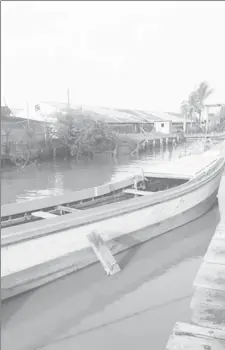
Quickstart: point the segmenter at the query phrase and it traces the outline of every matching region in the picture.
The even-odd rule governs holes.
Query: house
[[[160,121],[155,121],[154,124],[154,128],[156,132],[160,132],[166,134],[168,134],[172,132],[172,122],[169,120],[162,120]]]
[[[38,135],[43,139],[43,134],[45,129],[46,121],[41,117],[37,115],[33,108],[29,112],[29,119],[27,116],[27,111],[22,108],[10,108],[7,106],[1,106],[1,144],[8,142],[13,142],[11,143],[20,142],[27,142],[28,138],[28,133],[32,133],[36,136]]]

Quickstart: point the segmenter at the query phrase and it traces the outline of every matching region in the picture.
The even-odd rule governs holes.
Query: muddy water
[[[158,150],[143,155],[138,159],[135,157],[120,157],[116,163],[111,159],[97,159],[94,161],[80,161],[78,165],[73,161],[59,161],[28,166],[22,169],[10,169],[2,171],[1,178],[2,189],[1,194],[1,198],[2,204],[32,200],[38,198],[61,195],[69,192],[99,185],[109,181],[118,173],[122,175],[121,171],[123,167],[132,164],[136,164],[140,161],[146,160],[151,161],[161,161],[173,159],[179,156],[181,151],[186,146],[182,145],[176,149],[171,149]]]
[[[122,268],[122,272],[110,277],[106,276],[100,264],[96,264],[76,273],[72,274],[52,283],[3,303],[2,308],[2,350],[32,350],[36,349],[53,350],[87,350],[91,349],[106,350],[131,350],[144,349],[163,350],[174,325],[178,321],[189,322],[191,317],[190,306],[191,297],[193,292],[193,281],[221,216],[225,217],[225,177],[222,178],[219,194],[219,202],[207,214],[195,221],[118,255],[117,259]]]

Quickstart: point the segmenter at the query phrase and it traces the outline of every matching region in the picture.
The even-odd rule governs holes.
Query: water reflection
[[[58,196],[69,192],[100,185],[109,181],[117,174],[121,175],[121,171],[125,166],[136,165],[143,161],[164,161],[173,159],[179,157],[181,149],[185,146],[181,146],[176,149],[168,148],[159,149],[137,157],[126,156],[120,157],[116,160],[98,158],[94,161],[82,160],[77,165],[75,161],[59,161],[30,166],[23,169],[11,169],[2,171],[2,189],[1,198],[2,204],[25,201],[53,196]]]

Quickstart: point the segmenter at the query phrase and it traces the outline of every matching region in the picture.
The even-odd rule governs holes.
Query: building
[[[165,121],[155,121],[154,124],[154,129],[156,132],[160,132],[164,134],[168,134],[172,132],[172,122],[169,120]]]
[[[183,120],[175,114],[149,110],[123,109],[89,106],[81,106],[70,103],[70,110],[72,110],[78,118],[89,118],[97,122],[97,121],[104,122],[111,126],[112,129],[121,134],[138,133],[155,131],[164,134],[175,133],[183,131]],[[68,109],[68,103],[45,102],[41,102],[35,106],[36,110],[45,120],[49,120],[49,118],[55,118],[59,114],[63,115]]]
[[[207,131],[213,131],[219,129],[220,124],[224,122],[225,116],[224,117],[225,104],[206,104],[203,112],[203,116],[202,121],[203,125],[206,125]]]
[[[29,119],[26,110],[21,108],[14,109],[7,106],[1,106],[1,144],[3,145],[9,142],[13,143],[26,143],[31,136],[31,134],[37,138],[38,137],[42,139],[44,138],[44,133],[46,122],[44,119],[37,115],[34,109],[29,112]]]

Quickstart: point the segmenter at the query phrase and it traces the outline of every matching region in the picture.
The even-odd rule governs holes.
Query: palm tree
[[[201,123],[201,119],[202,113],[204,109],[205,104],[205,100],[213,93],[213,89],[211,89],[206,81],[202,81],[196,91],[194,93],[195,100],[194,103],[197,114],[198,112],[199,118],[199,124]]]
[[[183,130],[184,128],[184,132],[186,132],[186,124],[187,120],[191,121],[191,128],[192,128],[194,113],[196,112],[195,103],[195,96],[192,92],[189,96],[188,100],[184,100],[181,104],[181,114],[183,115],[184,125]]]
[[[189,118],[193,123],[193,119],[194,115],[195,114],[199,115],[196,121],[201,127],[201,118],[205,105],[205,101],[208,97],[208,96],[212,94],[213,90],[214,89],[210,89],[208,83],[204,81],[200,83],[198,88],[189,94],[188,100],[182,102],[181,106],[182,114],[185,115],[186,119]]]

